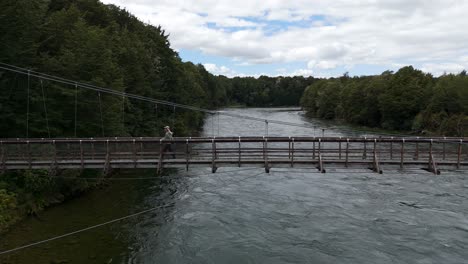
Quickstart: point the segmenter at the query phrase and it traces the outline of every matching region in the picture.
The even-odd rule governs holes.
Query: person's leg
[[[169,149],[171,153],[172,151],[172,157],[175,159],[176,158],[175,153],[173,150],[172,145],[173,144],[169,144]]]
[[[165,144],[162,150],[162,155],[164,159],[165,154],[168,150],[171,151],[170,148],[170,144]]]

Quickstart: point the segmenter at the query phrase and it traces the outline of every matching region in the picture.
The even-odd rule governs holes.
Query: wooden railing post
[[[53,140],[53,152],[54,150],[53,156],[53,160],[54,158],[53,163],[54,169],[56,169],[57,165],[57,148],[55,140]]]
[[[415,148],[415,154],[413,159],[416,160],[420,159],[419,158],[419,137],[417,137],[418,142],[417,140]]]
[[[266,138],[264,138],[264,146],[263,150],[264,154],[263,157],[264,155],[264,162],[265,172],[267,173],[271,172],[270,171],[268,160],[268,139]]]
[[[3,141],[0,141],[1,151],[1,160],[0,158],[1,165],[0,174],[3,174],[6,170],[6,161],[5,154],[6,156],[4,148]]]
[[[349,149],[349,138],[347,138],[346,146],[345,161],[345,167],[348,167],[348,163]]]
[[[391,137],[390,146],[390,160],[394,159],[393,158],[393,137]]]
[[[458,145],[457,158],[457,169],[461,168],[460,167],[461,160],[462,150],[462,145],[463,141],[461,138],[460,141]]]
[[[238,167],[241,167],[241,138],[239,135],[238,148]]]
[[[216,143],[214,137],[212,140],[212,173],[215,173],[217,169],[215,161],[217,155],[216,154]]]
[[[110,173],[111,165],[111,157],[109,145],[109,140],[106,140],[106,153],[104,166],[103,170],[103,174],[106,176]]]
[[[341,148],[342,150],[341,146],[342,142],[341,141],[342,137],[340,135],[339,146],[339,157],[340,161],[342,157]]]
[[[28,139],[27,142],[27,148],[28,164],[30,170],[32,167],[32,160],[30,148],[30,143]]]
[[[311,158],[315,159],[315,138],[314,136],[313,147],[313,157]]]
[[[432,156],[433,152],[433,139],[430,139],[429,154],[430,158]]]
[[[136,141],[137,140],[133,139],[132,146],[133,158],[134,164],[134,168],[138,167],[137,166],[137,156]]]
[[[318,143],[318,155],[321,155],[321,138],[319,138]]]
[[[294,165],[294,153],[295,151],[294,138],[290,139],[292,140],[291,145],[292,149],[291,150],[291,167],[295,166]]]
[[[95,151],[94,140],[91,138],[93,141],[91,142],[92,154],[92,160],[94,160],[95,156]]]
[[[323,161],[322,156],[321,154],[318,154],[318,165],[317,169],[318,169],[320,173],[326,173],[326,170],[325,170]]]
[[[400,164],[400,168],[403,168],[404,166],[404,153],[405,149],[404,148],[405,139],[403,138],[402,137],[401,147],[401,151],[400,155],[401,157]]]
[[[366,159],[367,157],[367,137],[364,137],[364,146],[363,159]]]
[[[84,162],[83,151],[82,144],[82,140],[79,140],[80,152],[80,163],[81,161],[80,169],[83,170],[84,168]]]
[[[158,174],[162,173],[163,165],[163,155],[164,157],[163,151],[163,147],[162,143],[163,139],[161,138],[159,141],[160,148],[159,153],[159,159],[157,171]]]
[[[445,143],[446,137],[444,137],[443,146],[443,158],[441,159],[445,160],[446,158],[446,141]]]
[[[189,169],[189,139],[186,139],[186,149],[185,153],[186,161],[186,171],[190,170]]]

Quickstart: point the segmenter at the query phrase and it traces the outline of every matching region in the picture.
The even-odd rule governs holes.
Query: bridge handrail
[[[400,143],[404,140],[405,143],[422,143],[426,142],[443,143],[447,143],[468,144],[468,137],[422,137],[404,138],[382,137],[368,137],[364,138],[358,137],[240,137],[241,141],[247,143],[262,143],[266,139],[270,142],[292,142],[293,140],[297,143],[304,142],[340,142],[344,143],[349,142],[369,142],[392,143]],[[104,143],[108,142],[133,143],[159,143],[162,137],[111,137],[109,138],[55,138],[51,139],[47,138],[4,138],[0,140],[4,144],[42,144],[63,143]],[[177,137],[168,142],[175,143],[186,143],[187,141],[191,143],[210,143],[214,141],[222,143],[239,143],[239,137]]]

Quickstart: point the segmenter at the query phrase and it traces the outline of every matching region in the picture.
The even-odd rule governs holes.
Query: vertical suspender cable
[[[123,129],[124,131],[122,132],[125,132],[125,94],[123,94],[122,97],[122,121]]]
[[[29,138],[29,117],[30,99],[30,71],[28,70],[27,87],[27,107],[26,124],[26,138]]]
[[[265,136],[268,136],[268,120],[265,120]]]
[[[175,125],[175,118],[176,112],[176,108],[177,107],[173,106],[173,110],[172,125],[173,129]]]
[[[102,132],[102,136],[103,138],[105,134],[104,131],[103,115],[102,109],[101,96],[101,94],[98,90],[98,94],[99,106],[100,112],[101,128]]]
[[[215,118],[214,113],[215,112],[211,113],[211,122],[212,130],[212,134],[213,138],[215,135],[214,128]]]
[[[41,78],[40,82],[42,93],[43,104],[44,108],[46,123],[48,135],[49,139],[51,137],[49,125],[48,118],[47,108],[46,106],[45,95],[43,85],[43,81]]]
[[[217,114],[218,112],[217,119],[217,135],[219,138],[220,126],[220,115],[218,111]]]
[[[77,83],[75,83],[75,108],[74,115],[75,119],[74,130],[74,136],[77,137],[77,98],[78,94]]]
[[[159,105],[155,104],[155,135],[158,135],[158,130],[159,130],[157,126],[158,122],[157,123],[158,117],[158,106]]]

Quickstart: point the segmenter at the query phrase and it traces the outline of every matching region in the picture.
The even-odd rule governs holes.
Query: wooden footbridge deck
[[[101,169],[107,172],[113,168],[154,168],[159,172],[165,167],[182,167],[188,169],[193,166],[210,166],[214,174],[218,167],[264,167],[266,172],[275,167],[315,167],[321,172],[326,172],[327,168],[344,168],[359,167],[368,168],[378,173],[382,173],[385,167],[410,168],[420,168],[439,174],[441,169],[468,169],[468,138],[422,138],[418,137],[404,138],[381,137],[377,138],[313,137],[226,137],[204,138],[175,138],[172,142],[172,148],[176,157],[172,159],[172,153],[162,152],[167,141],[156,138],[90,138],[24,139],[0,139],[1,150],[0,170],[37,169],[48,169],[52,171],[59,169]]]

